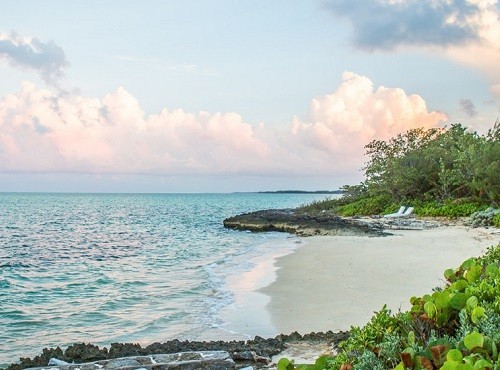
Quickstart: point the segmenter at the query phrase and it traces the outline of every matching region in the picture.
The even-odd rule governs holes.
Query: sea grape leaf
[[[444,271],[444,276],[446,279],[447,280],[451,282],[456,275],[455,274],[455,270],[450,268]]]
[[[468,270],[469,269],[474,265],[476,264],[476,262],[474,258],[469,258],[461,264],[460,269],[464,270]]]
[[[459,310],[463,309],[466,305],[467,301],[469,297],[469,294],[465,293],[457,293],[452,296],[450,300],[450,304],[454,309]]]
[[[427,301],[424,306],[424,310],[427,315],[428,318],[433,319],[436,317],[437,311],[436,305],[431,301]]]
[[[456,349],[451,349],[447,354],[447,360],[452,361],[458,362],[462,362],[463,356],[460,350]]]
[[[466,303],[466,307],[469,312],[471,312],[475,306],[476,307],[478,304],[478,299],[476,296],[472,296],[468,298]]]
[[[444,345],[437,345],[430,348],[430,352],[431,352],[434,363],[434,364],[438,365],[438,366],[443,364],[445,362],[446,358],[447,347]]]
[[[485,271],[488,276],[494,276],[498,274],[499,274],[500,270],[498,265],[496,263],[492,263],[487,266]]]
[[[293,370],[294,368],[293,362],[286,358],[282,358],[278,361],[277,365],[277,369],[280,370]]]
[[[431,360],[425,357],[420,357],[420,362],[423,368],[423,369],[428,370],[433,370],[433,366]]]
[[[473,332],[465,336],[464,341],[464,345],[465,345],[467,349],[472,350],[479,347],[479,348],[483,346],[484,342],[484,338],[483,335],[477,332]]]
[[[471,319],[474,324],[477,324],[481,318],[485,317],[485,309],[482,307],[478,306],[473,308],[471,315]]]
[[[469,286],[469,282],[468,281],[464,279],[461,279],[452,284],[452,290],[461,291],[465,290],[466,287]]]
[[[468,282],[471,283],[475,281],[481,276],[482,272],[482,267],[479,265],[474,265],[465,273],[465,277]]]
[[[412,354],[408,352],[402,352],[400,355],[403,365],[404,363],[404,368],[408,367],[409,368],[413,368],[413,364]]]
[[[474,365],[474,370],[488,370],[493,368],[493,365],[488,361],[484,359],[479,359]]]
[[[330,357],[323,355],[324,356],[320,356],[315,362],[315,366],[319,369],[323,369],[327,368],[327,364]]]
[[[405,370],[406,368],[405,366],[402,362],[398,364],[394,369],[395,370]]]

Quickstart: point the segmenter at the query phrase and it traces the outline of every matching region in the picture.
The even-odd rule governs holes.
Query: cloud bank
[[[332,14],[349,20],[353,28],[353,46],[366,51],[389,50],[410,46],[425,48],[434,53],[439,52],[465,65],[481,70],[491,82],[493,96],[500,100],[497,93],[500,80],[500,12],[497,0],[380,0],[367,2],[360,0],[328,0],[324,5]]]
[[[375,88],[369,78],[345,71],[341,85],[331,94],[312,99],[309,118],[301,120],[295,117],[288,127],[275,127],[266,124],[250,125],[238,113],[189,113],[180,109],[170,110],[165,109],[155,115],[145,115],[137,99],[121,87],[100,99],[71,94],[58,95],[25,82],[17,93],[6,95],[0,101],[0,172],[40,172],[150,174],[229,174],[278,175],[282,174],[323,175],[349,174],[358,170],[363,162],[364,145],[374,139],[385,139],[414,127],[432,127],[447,118],[443,113],[428,111],[424,100],[418,95],[407,95],[402,89],[382,87]]]
[[[31,69],[39,73],[42,79],[48,84],[56,86],[59,80],[64,74],[64,68],[69,65],[64,53],[63,49],[51,41],[45,43],[36,38],[27,38],[13,32],[9,35],[0,33],[0,58],[9,62],[12,66],[20,68]]]

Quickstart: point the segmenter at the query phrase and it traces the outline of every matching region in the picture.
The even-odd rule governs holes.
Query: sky
[[[0,6],[0,191],[101,192],[220,192],[295,189],[305,190],[336,189],[345,184],[356,184],[363,179],[364,146],[373,140],[385,140],[410,129],[440,127],[460,123],[482,134],[500,117],[500,5],[497,0],[189,0],[140,1],[122,0],[94,1],[4,0]]]

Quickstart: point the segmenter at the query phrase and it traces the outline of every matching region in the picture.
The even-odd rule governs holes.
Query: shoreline
[[[496,229],[472,228],[455,225],[447,225],[425,230],[390,230],[394,235],[382,237],[354,236],[336,236],[292,237],[295,247],[252,260],[256,265],[249,271],[228,277],[227,284],[235,295],[235,302],[221,310],[220,314],[225,324],[206,333],[222,330],[226,335],[218,336],[221,346],[235,340],[249,340],[254,337],[273,338],[296,332],[303,334],[318,332],[334,332],[339,334],[353,326],[362,326],[369,320],[374,311],[379,311],[386,302],[393,311],[408,309],[410,296],[428,294],[433,288],[443,283],[442,274],[446,268],[455,268],[466,259],[481,254],[490,246],[500,243],[500,232]],[[315,342],[300,339],[295,343],[284,349],[272,359],[276,363],[282,356],[301,362],[312,361],[326,351],[332,351],[330,340]],[[216,340],[206,337],[198,340]]]

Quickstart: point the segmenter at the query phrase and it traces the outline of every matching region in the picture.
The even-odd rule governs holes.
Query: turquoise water
[[[269,208],[288,208],[325,198],[325,195],[298,194],[54,194],[0,193],[0,365],[16,361],[21,356],[35,356],[45,347],[66,346],[75,342],[88,342],[106,346],[113,342],[136,342],[149,343],[176,338],[195,339],[211,328],[225,325],[217,312],[233,302],[233,294],[226,286],[226,277],[250,270],[252,258],[274,254],[277,248],[290,248],[293,238],[279,233],[249,233],[223,229],[223,218],[240,213]]]

